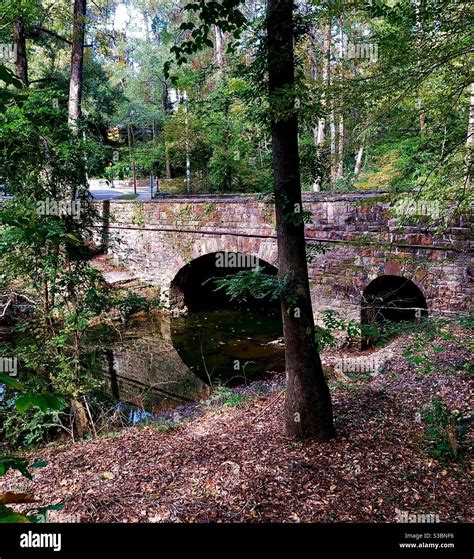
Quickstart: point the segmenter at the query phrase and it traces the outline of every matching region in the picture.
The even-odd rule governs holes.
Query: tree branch
[[[45,28],[38,26],[37,25],[34,29],[36,33],[36,34],[43,33],[44,33],[70,45],[72,45],[72,41],[60,35],[55,32]]]

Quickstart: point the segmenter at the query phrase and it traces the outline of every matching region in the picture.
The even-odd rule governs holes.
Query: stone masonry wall
[[[400,227],[390,211],[384,193],[369,192],[344,194],[317,193],[304,196],[304,209],[312,212],[311,223],[306,225],[307,244],[323,245],[329,250],[324,254],[316,254],[308,266],[315,317],[319,318],[325,309],[335,309],[347,318],[360,319],[360,302],[363,291],[374,278],[383,275],[398,275],[410,279],[422,290],[431,313],[449,314],[470,311],[474,289],[469,219],[462,218],[440,236],[433,235],[424,224]],[[114,259],[148,282],[156,283],[161,287],[165,302],[171,282],[181,268],[199,256],[220,251],[249,253],[277,266],[277,250],[274,226],[274,211],[271,202],[260,200],[254,195],[240,196],[218,196],[168,197],[148,202],[115,201],[98,203],[101,211],[109,214],[109,226],[102,234]]]

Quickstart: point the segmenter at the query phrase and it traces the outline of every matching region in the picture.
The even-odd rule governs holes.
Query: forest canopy
[[[468,207],[472,134],[468,130],[472,99],[473,4],[462,0],[308,1],[296,2],[295,21],[296,107],[299,123],[299,145],[303,191],[375,189],[409,193],[430,200],[456,200],[459,207]],[[87,164],[89,177],[130,178],[133,165],[139,178],[153,174],[168,182],[163,189],[172,192],[269,192],[271,188],[271,141],[265,58],[265,2],[230,2],[229,12],[219,11],[219,3],[207,3],[217,10],[217,24],[200,20],[199,5],[179,0],[99,0],[89,4],[86,15],[82,110],[82,127],[89,149]],[[7,46],[14,48],[9,21],[22,21],[18,31],[24,40],[27,65],[21,70],[21,56],[16,65],[16,74],[30,85],[28,95],[40,97],[39,106],[54,102],[59,110],[67,110],[72,25],[69,2],[3,0],[0,39],[4,44],[2,74],[12,67]],[[3,91],[1,101],[9,99]]]

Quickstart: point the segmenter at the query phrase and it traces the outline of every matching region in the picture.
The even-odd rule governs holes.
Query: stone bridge
[[[402,226],[391,211],[386,194],[378,192],[344,194],[318,193],[304,196],[304,209],[311,212],[311,221],[306,226],[309,260],[308,266],[314,312],[317,319],[325,309],[334,309],[346,318],[363,319],[368,307],[363,302],[380,300],[382,308],[403,300],[401,306],[438,315],[460,314],[470,312],[473,292],[473,277],[469,218],[460,218],[441,234],[436,235],[426,222]],[[165,301],[172,307],[185,305],[194,285],[214,275],[215,252],[242,253],[255,256],[265,263],[277,267],[277,250],[273,204],[254,195],[186,196],[170,196],[148,202],[106,201],[99,203],[106,222],[102,230],[102,239],[115,261],[143,280],[160,286]]]

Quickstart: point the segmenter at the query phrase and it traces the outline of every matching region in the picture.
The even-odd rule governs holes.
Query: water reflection
[[[282,334],[281,318],[278,313],[265,314],[255,309],[238,309],[223,308],[219,309],[195,311],[188,316],[171,320],[171,336],[173,344],[181,358],[196,375],[206,383],[220,382],[232,385],[240,384],[252,379],[261,378],[270,371],[282,371],[284,366],[284,355],[282,346],[277,342]]]
[[[208,392],[208,386],[185,365],[174,348],[170,337],[170,317],[158,313],[149,316],[132,319],[120,333],[120,338],[113,343],[102,354],[103,364],[102,368],[106,391],[117,399],[126,402],[132,403],[142,408],[153,411],[186,403],[204,395]]]
[[[282,334],[281,320],[277,313],[265,314],[261,311],[229,308],[197,311],[185,317],[175,318],[159,313],[144,317],[132,319],[102,354],[102,368],[106,391],[122,402],[132,403],[143,409],[154,411],[190,402],[209,393],[209,384],[219,382],[235,385],[265,376],[270,371],[280,371],[284,369],[284,351],[278,340]]]

